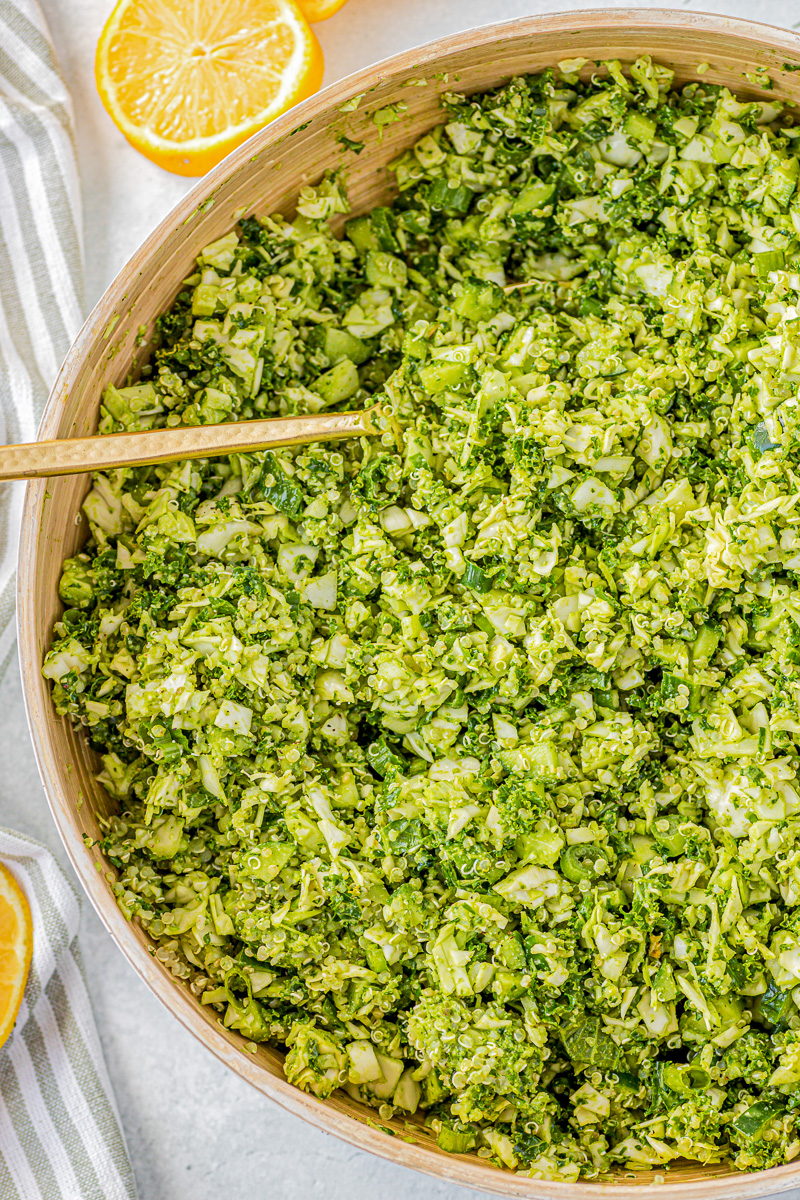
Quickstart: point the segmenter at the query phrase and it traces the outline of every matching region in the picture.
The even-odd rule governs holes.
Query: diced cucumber
[[[626,118],[624,125],[624,130],[627,136],[638,142],[650,145],[653,141],[656,131],[656,121],[642,113],[632,112]]]
[[[219,286],[211,284],[204,284],[200,283],[194,290],[192,301],[192,313],[196,316],[211,316],[215,312],[219,290]]]
[[[428,193],[428,203],[432,211],[447,211],[457,214],[463,214],[467,212],[473,196],[472,190],[462,184],[450,186],[445,179],[436,179],[431,184]]]
[[[428,356],[430,349],[430,344],[427,338],[421,334],[417,334],[412,331],[408,331],[404,336],[402,348],[404,355],[417,359],[423,359]]]
[[[514,201],[510,211],[512,216],[523,215],[542,208],[550,202],[556,190],[556,184],[536,179],[525,185]]]
[[[472,321],[481,321],[490,319],[498,310],[501,306],[503,301],[503,292],[498,286],[490,281],[474,279],[469,279],[464,282],[461,294],[456,297],[453,307],[458,314]]]
[[[720,632],[708,625],[704,625],[699,631],[693,643],[691,652],[693,661],[699,661],[708,662],[716,652],[720,639]]]
[[[518,935],[512,933],[506,935],[497,946],[495,953],[505,967],[511,970],[523,970],[526,966],[525,952]]]
[[[333,367],[318,378],[313,385],[313,389],[322,399],[326,406],[342,402],[353,396],[358,389],[360,385],[357,367],[349,358],[343,358]]]
[[[405,1069],[395,1089],[392,1099],[394,1105],[412,1114],[416,1112],[420,1102],[421,1094],[420,1084],[413,1078],[412,1069]]]
[[[379,250],[371,250],[367,253],[366,270],[366,275],[368,282],[377,287],[385,287],[391,289],[401,289],[406,286],[408,277],[408,270],[404,261],[395,255]]]
[[[376,1051],[376,1057],[381,1073],[381,1078],[367,1084],[370,1091],[380,1099],[388,1099],[392,1096],[404,1070],[403,1062]]]
[[[345,234],[360,253],[365,254],[370,250],[376,250],[380,248],[379,240],[369,216],[361,216],[348,221],[345,226]]]
[[[313,341],[320,347],[333,367],[345,358],[360,366],[370,355],[372,351],[366,342],[347,331],[329,326],[318,327],[317,337]]]
[[[498,756],[505,770],[512,774],[529,774],[534,779],[553,779],[559,776],[560,766],[557,748],[551,741],[534,745],[527,745],[512,749],[501,751]]]
[[[419,367],[419,377],[425,392],[432,396],[450,388],[457,388],[466,380],[469,370],[468,364],[454,362],[438,361]]]
[[[348,1072],[348,1077],[351,1083],[362,1084],[373,1082],[383,1078],[374,1047],[371,1042],[365,1039],[360,1039],[348,1044],[346,1049],[351,1065]]]

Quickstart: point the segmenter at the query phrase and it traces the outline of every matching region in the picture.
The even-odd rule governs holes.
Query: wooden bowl
[[[438,96],[447,89],[473,93],[502,83],[514,74],[540,71],[567,57],[631,60],[644,52],[675,70],[678,84],[697,78],[698,64],[709,64],[702,77],[750,97],[800,99],[800,76],[783,66],[800,67],[800,36],[763,25],[682,11],[632,10],[576,12],[528,18],[465,32],[410,51],[354,75],[299,105],[240,147],[190,191],[137,252],[97,304],[69,352],[49,400],[39,433],[41,439],[84,435],[95,430],[101,393],[108,384],[120,385],[147,353],[140,331],[152,334],[155,317],[171,303],[200,249],[229,230],[244,213],[291,212],[298,190],[329,167],[344,165],[353,211],[364,211],[389,199],[393,185],[385,164],[441,119]],[[498,1170],[475,1156],[442,1153],[420,1122],[411,1141],[405,1120],[387,1122],[395,1137],[372,1124],[377,1114],[338,1092],[325,1103],[292,1087],[284,1078],[279,1051],[264,1046],[254,1055],[153,956],[151,942],[138,926],[124,919],[107,884],[113,870],[85,840],[99,835],[95,812],[109,812],[111,801],[93,778],[98,765],[82,734],[55,715],[40,665],[60,609],[57,588],[62,560],[76,551],[87,534],[79,514],[89,477],[77,476],[31,483],[27,489],[20,549],[18,605],[22,676],[33,743],[53,815],[78,876],[111,935],[150,988],[191,1031],[238,1074],[289,1111],[359,1147],[434,1176],[502,1196],[587,1200],[591,1196],[629,1200],[654,1179],[650,1172],[619,1172],[611,1182],[574,1184],[534,1180]],[[658,1190],[659,1200],[744,1200],[800,1185],[800,1162],[751,1175],[689,1163],[672,1166]],[[374,111],[399,100],[407,107],[401,120],[380,130],[371,118]],[[362,155],[346,152],[337,138],[343,133],[366,144]],[[767,69],[774,81],[774,92],[753,85],[755,68]],[[355,111],[342,111],[345,102],[364,94]]]

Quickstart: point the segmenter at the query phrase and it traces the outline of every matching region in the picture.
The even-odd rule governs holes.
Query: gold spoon
[[[210,425],[181,427],[2,446],[0,450],[0,480],[29,479],[222,455],[378,434],[382,432],[375,421],[379,411],[377,406],[360,412],[315,414]]]

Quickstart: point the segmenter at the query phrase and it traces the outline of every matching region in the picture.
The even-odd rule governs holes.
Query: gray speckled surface
[[[83,953],[97,1020],[143,1200],[255,1200],[266,1195],[281,1200],[349,1200],[353,1196],[377,1195],[385,1200],[465,1200],[474,1193],[430,1180],[351,1148],[283,1112],[229,1072],[157,1002],[126,963],[86,901],[83,922]],[[87,298],[92,303],[152,227],[184,193],[191,182],[162,172],[135,153],[107,120],[94,91],[92,65],[95,43],[113,0],[42,0],[75,104],[85,211]],[[338,16],[316,28],[326,54],[328,83],[367,63],[452,31],[533,12],[592,6],[592,0],[561,5],[524,0],[351,0]],[[0,685],[0,822],[41,839],[65,862],[33,762],[17,670]],[[800,20],[800,8],[768,0],[699,1],[691,7],[787,25]],[[800,1191],[785,1194],[792,1200],[800,1200]]]

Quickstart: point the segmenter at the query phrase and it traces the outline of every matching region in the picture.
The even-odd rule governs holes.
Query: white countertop
[[[286,1114],[228,1071],[169,1015],[125,962],[86,901],[84,905],[83,951],[94,1007],[139,1186],[141,1200],[259,1200],[261,1196],[285,1200],[345,1200],[374,1194],[384,1200],[466,1200],[475,1193],[433,1181],[358,1151]],[[87,301],[93,304],[140,242],[193,182],[161,171],[132,150],[106,117],[93,86],[93,59],[96,42],[113,0],[41,0],[75,105],[84,204]],[[534,0],[351,0],[336,17],[316,27],[326,58],[326,83],[374,61],[449,32],[536,12],[593,7],[592,3],[538,3]],[[0,687],[0,762],[0,822],[43,840],[65,861],[33,762],[16,668]],[[773,0],[697,1],[691,8],[787,25],[800,16],[800,8]],[[800,1200],[800,1190],[784,1194],[791,1200]]]

